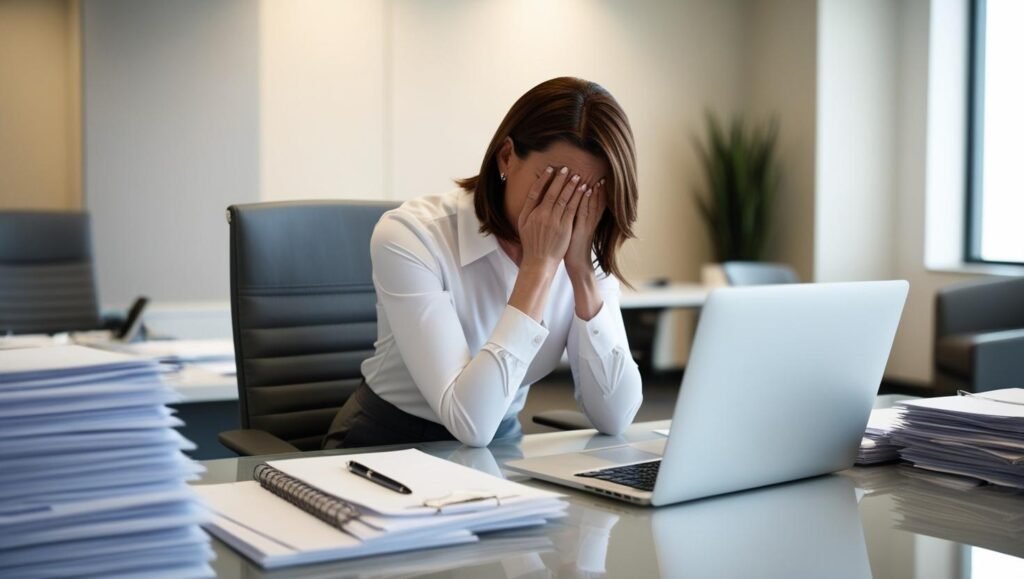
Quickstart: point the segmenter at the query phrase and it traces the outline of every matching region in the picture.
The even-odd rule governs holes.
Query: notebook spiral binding
[[[260,483],[262,487],[306,512],[344,532],[351,534],[345,527],[349,523],[360,519],[360,512],[356,506],[349,502],[321,491],[264,463],[257,466],[254,471],[254,479]]]

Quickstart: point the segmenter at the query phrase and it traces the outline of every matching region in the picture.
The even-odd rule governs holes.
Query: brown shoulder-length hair
[[[556,141],[563,141],[606,160],[610,167],[611,175],[605,182],[608,209],[597,226],[593,247],[597,263],[605,273],[614,275],[628,285],[622,274],[617,259],[618,250],[626,240],[635,237],[633,226],[636,220],[638,199],[635,148],[633,134],[626,114],[609,92],[598,84],[574,77],[559,77],[539,84],[520,97],[513,105],[499,126],[486,151],[478,175],[455,181],[459,186],[474,195],[475,212],[481,223],[481,232],[492,234],[503,240],[518,242],[517,231],[504,212],[505,187],[498,170],[498,153],[506,138],[511,138],[515,155],[522,158],[534,151],[544,151]]]

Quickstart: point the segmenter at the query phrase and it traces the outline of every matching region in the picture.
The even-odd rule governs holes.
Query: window
[[[966,262],[1024,263],[1024,75],[1020,74],[1021,57],[1024,53],[1024,0],[972,0],[971,35],[968,159]]]

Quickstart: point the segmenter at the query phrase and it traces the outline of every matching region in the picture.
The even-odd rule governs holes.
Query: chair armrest
[[[973,359],[974,367],[974,390],[979,391],[1015,387],[1024,387],[1024,329],[1018,329],[977,334],[975,338]]]
[[[573,430],[594,429],[593,425],[585,415],[580,412],[572,410],[556,410],[539,413],[533,416],[532,421],[536,424],[550,427],[562,430]]]
[[[241,429],[222,432],[218,436],[219,443],[242,456],[290,453],[301,451],[297,447],[265,431],[252,429]]]

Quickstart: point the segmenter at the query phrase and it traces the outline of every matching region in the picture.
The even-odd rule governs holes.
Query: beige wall
[[[766,259],[792,264],[802,280],[814,280],[815,186],[817,109],[817,14],[818,4],[816,0],[751,0],[745,12],[746,40],[742,63],[744,82],[744,110],[755,119],[764,119],[774,115],[780,120],[778,150],[782,181],[766,253]]]
[[[81,144],[80,113],[81,101],[78,2],[74,0],[1,0],[0,5],[0,208],[45,209],[78,208],[81,204]]]

